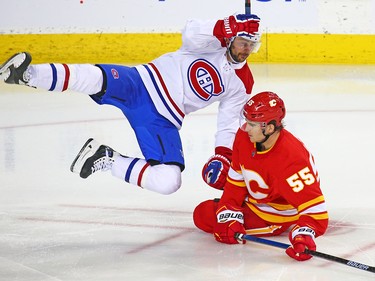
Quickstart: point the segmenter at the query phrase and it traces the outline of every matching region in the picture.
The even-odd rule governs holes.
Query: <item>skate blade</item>
[[[73,161],[70,167],[70,171],[74,173],[80,173],[83,166],[86,160],[90,157],[96,152],[100,145],[100,144],[96,142],[93,138],[89,138],[91,139],[88,139],[79,152],[76,157]]]

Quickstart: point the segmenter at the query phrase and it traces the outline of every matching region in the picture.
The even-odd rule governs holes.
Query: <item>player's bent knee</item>
[[[174,165],[165,165],[165,169],[169,170],[168,171],[166,176],[162,178],[165,179],[165,183],[163,180],[163,187],[162,194],[167,195],[171,194],[177,191],[181,186],[181,171],[179,167]]]
[[[179,167],[175,165],[169,165],[161,164],[150,167],[150,173],[148,177],[146,189],[148,189],[164,195],[168,195],[174,193],[180,188],[181,184],[181,171]]]
[[[194,209],[193,216],[193,220],[196,227],[204,231],[209,233],[213,233],[213,228],[216,222],[216,212],[218,204],[218,200],[208,200],[201,203]]]
[[[172,194],[173,193],[177,191],[181,186],[181,177],[178,178],[180,179],[175,178],[171,178],[167,181],[163,182],[163,186],[159,193],[166,195]]]

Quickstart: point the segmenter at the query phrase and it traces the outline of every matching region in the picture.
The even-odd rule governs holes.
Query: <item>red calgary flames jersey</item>
[[[267,150],[260,152],[256,150],[255,144],[251,142],[247,133],[239,130],[236,135],[234,145],[232,162],[221,203],[227,202],[236,206],[241,206],[243,202],[257,215],[266,222],[276,225],[289,225],[296,224],[300,226],[307,226],[315,230],[317,236],[322,235],[326,230],[328,223],[328,215],[324,198],[321,191],[319,177],[315,166],[313,157],[302,142],[283,128],[274,146]]]

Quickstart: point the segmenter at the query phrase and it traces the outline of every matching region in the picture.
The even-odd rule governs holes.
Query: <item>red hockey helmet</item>
[[[267,92],[262,92],[255,95],[251,98],[248,101],[244,106],[242,112],[243,117],[250,121],[256,122],[260,122],[267,125],[270,121],[275,120],[276,124],[276,128],[282,125],[282,121],[286,114],[285,106],[283,100],[276,94],[272,92],[266,91]]]

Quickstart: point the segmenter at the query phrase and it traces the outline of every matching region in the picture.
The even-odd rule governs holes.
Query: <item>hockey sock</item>
[[[67,90],[67,89],[83,93],[90,95],[95,94],[101,91],[103,82],[103,76],[101,70],[96,66],[89,64],[61,64],[53,63],[47,64],[30,65],[27,71],[30,76],[28,86],[45,89],[49,91],[57,91],[61,92]]]
[[[136,158],[120,156],[116,158],[111,170],[112,171],[112,175],[125,181],[132,184],[137,185],[144,188],[144,181],[142,185],[143,176],[150,164],[145,161],[147,160]]]
[[[175,165],[160,164],[152,166],[144,159],[134,158],[120,156],[116,158],[111,170],[113,176],[117,177],[127,182],[141,187],[148,190],[163,194],[170,194],[178,190],[181,185],[181,169]]]

